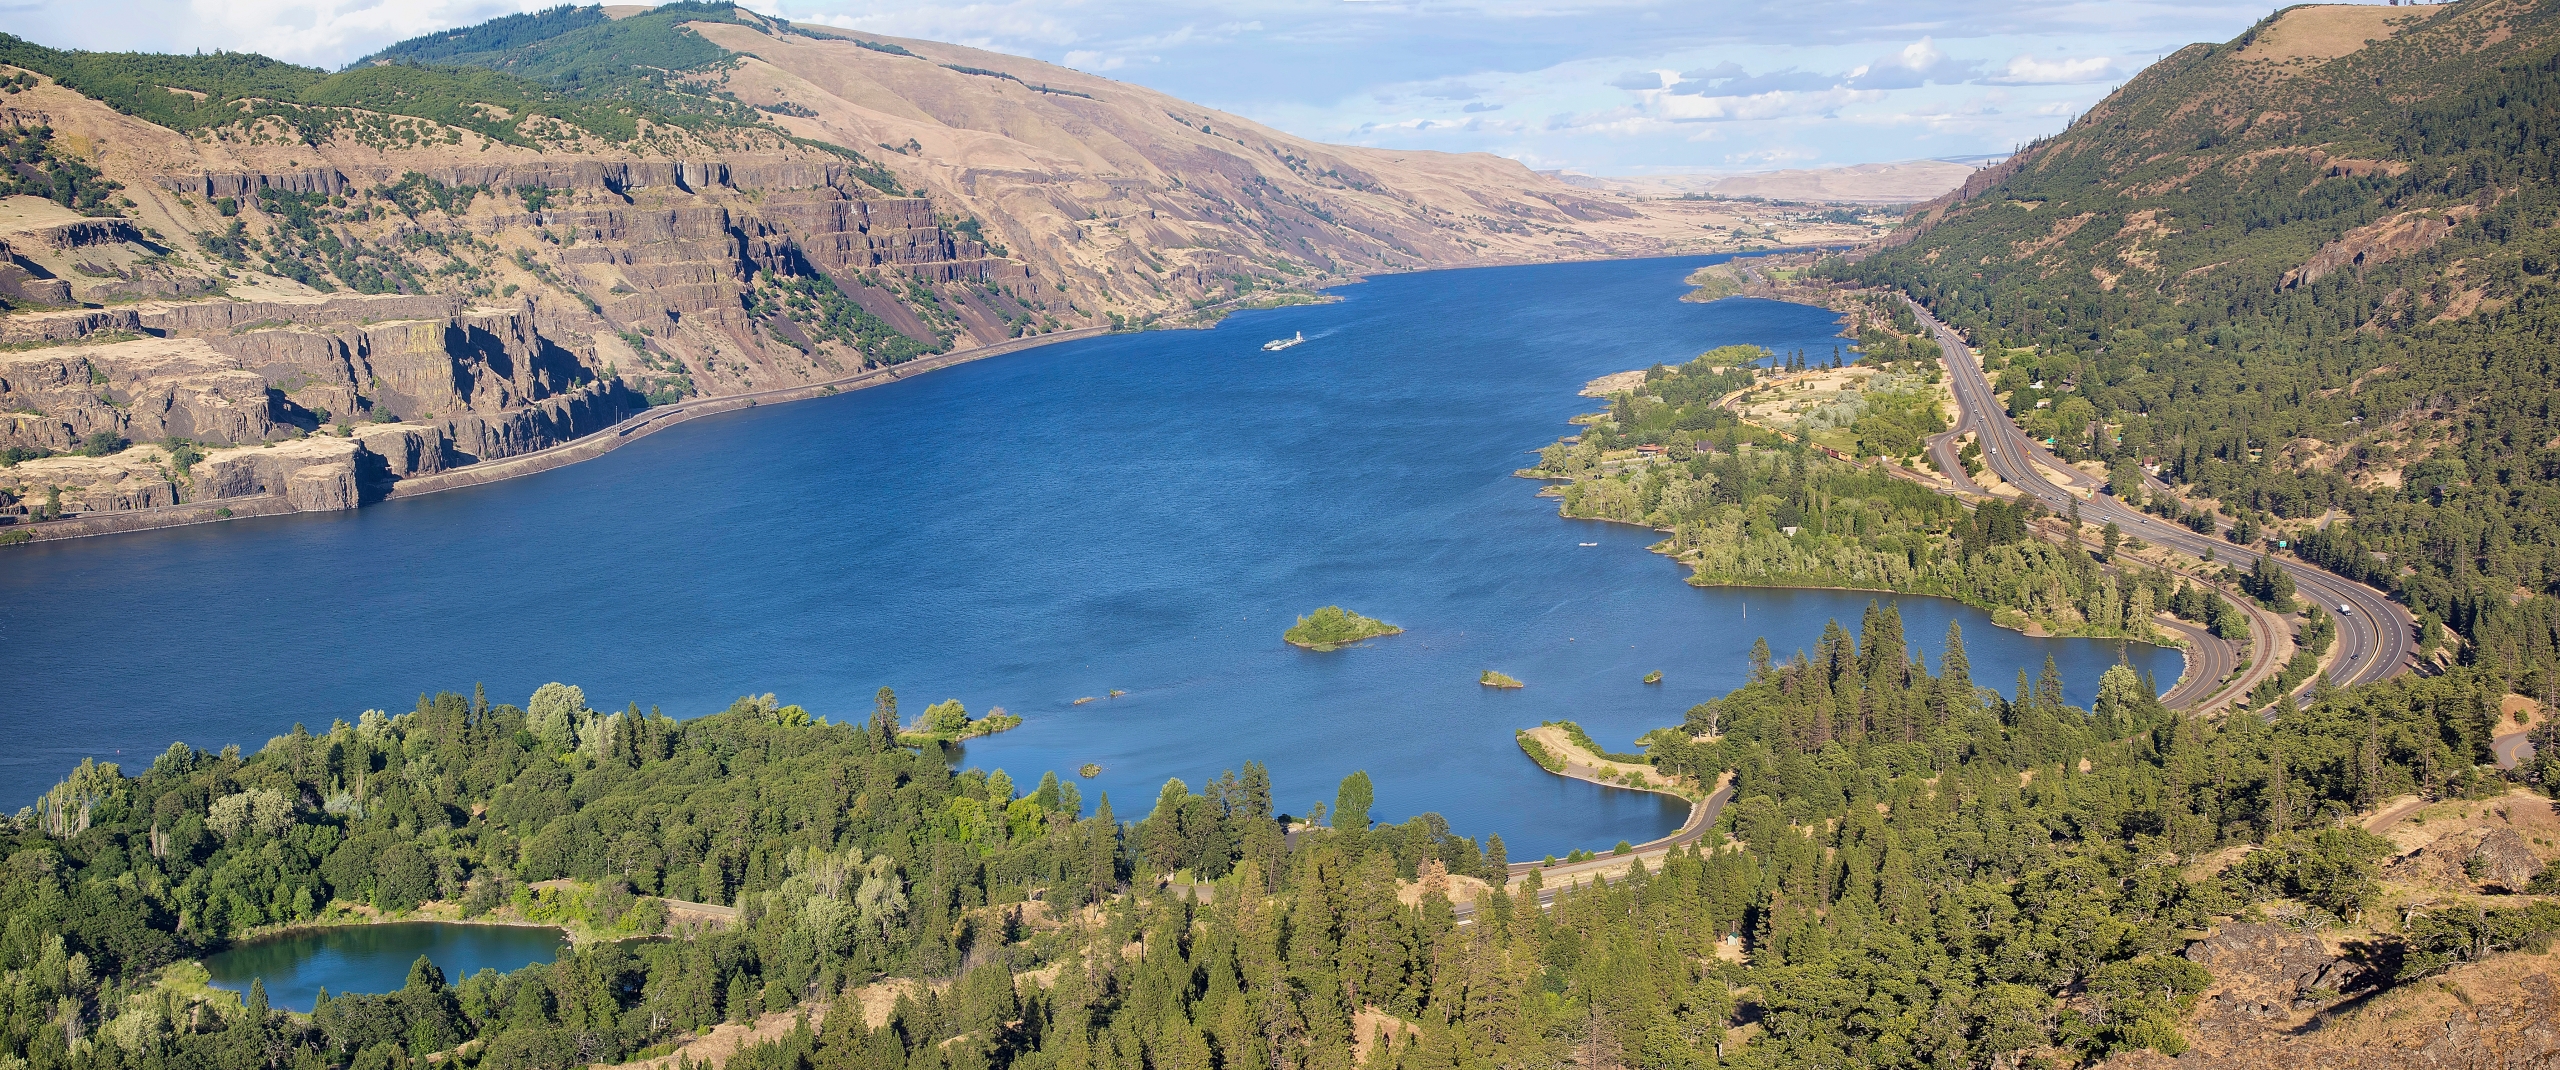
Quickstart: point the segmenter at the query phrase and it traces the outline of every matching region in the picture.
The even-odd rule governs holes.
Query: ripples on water
[[[1099,763],[1084,798],[1108,791],[1122,819],[1141,817],[1168,776],[1198,784],[1251,759],[1270,765],[1282,808],[1301,814],[1354,768],[1372,772],[1381,820],[1438,810],[1464,835],[1502,834],[1514,859],[1648,838],[1678,826],[1684,803],[1549,777],[1516,750],[1513,729],[1570,717],[1613,747],[1740,683],[1755,636],[1782,653],[1811,646],[1830,617],[1854,627],[1869,594],[1691,589],[1643,530],[1559,519],[1535,483],[1509,475],[1597,403],[1574,395],[1589,378],[1745,342],[1827,358],[1841,340],[1829,313],[1767,301],[1677,302],[1695,258],[1457,271],[1390,277],[1338,290],[1343,302],[1236,315],[1218,329],[1112,336],[981,361],[872,390],[696,421],[583,464],[533,477],[334,515],[272,518],[16,549],[0,555],[0,644],[15,671],[0,791],[27,800],[87,753],[141,767],[171,740],[254,748],[273,734],[476,683],[517,704],[547,679],[581,684],[599,709],[635,702],[691,717],[768,690],[837,720],[866,718],[877,686],[895,686],[911,713],[946,696],[1025,715],[1024,728],[970,746],[967,763],[1009,770],[1017,784]],[[2023,638],[1956,604],[1903,598],[1906,631],[1932,658],[1950,617],[1963,621],[1977,680],[2000,686],[2055,655],[2074,701],[2088,702],[2115,643]],[[1405,634],[1330,655],[1280,642],[1294,614],[1336,603],[1404,626]],[[2179,672],[2175,653],[2135,648],[2135,661],[2167,683]],[[1475,683],[1488,667],[1523,679],[1526,689],[1498,693]],[[1307,343],[1272,355],[1259,344],[1303,329]]]

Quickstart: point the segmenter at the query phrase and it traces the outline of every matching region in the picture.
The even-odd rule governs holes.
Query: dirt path
[[[2413,795],[2399,797],[2389,801],[2380,809],[2363,819],[2362,824],[2367,832],[2380,834],[2427,805],[2428,801],[2421,797]]]

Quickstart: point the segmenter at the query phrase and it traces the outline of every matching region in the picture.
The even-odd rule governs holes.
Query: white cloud
[[[1769,167],[1784,167],[1820,160],[1822,153],[1804,146],[1784,146],[1776,146],[1726,155],[1723,161],[1733,165]]]
[[[1817,152],[1826,163],[1995,152],[2052,130],[2142,63],[2189,39],[2223,40],[2264,15],[2277,0],[2111,0],[2103,4],[2016,0],[1912,0],[1885,11],[1869,0],[1803,0],[1745,5],[1646,0],[1390,0],[1383,3],[1268,0],[744,0],[756,11],[878,35],[950,42],[1102,72],[1307,136],[1493,152],[1604,173],[1717,168],[1753,152]],[[229,47],[332,68],[400,39],[556,3],[560,0],[0,0],[6,31],[55,47],[180,51]],[[2015,99],[1985,104],[1976,97],[1989,86],[2013,87]],[[1923,143],[1881,133],[1908,130]]]
[[[2001,73],[1984,80],[1996,84],[2022,85],[2057,84],[2077,84],[2112,80],[2122,76],[2113,57],[2096,56],[2073,59],[2062,58],[2046,59],[2027,54],[2020,54],[2009,61]]]
[[[1955,59],[1939,48],[1931,37],[1925,37],[1893,53],[1850,71],[1845,83],[1857,88],[1885,90],[1915,88],[1931,83],[1952,84],[1970,80],[1979,73],[1980,63]]]
[[[1829,114],[1846,105],[1884,99],[1882,91],[1835,88],[1811,92],[1780,90],[1740,96],[1691,96],[1664,94],[1651,101],[1651,111],[1658,117],[1677,122],[1742,121]]]

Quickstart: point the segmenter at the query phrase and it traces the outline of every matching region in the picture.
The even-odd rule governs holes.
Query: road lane
[[[1926,309],[1905,297],[1906,302],[1944,351],[1953,389],[1967,420],[1963,426],[1976,432],[1984,444],[1984,460],[1990,469],[2059,513],[2080,500],[2084,520],[2117,523],[2123,532],[2199,557],[2209,550],[2219,559],[2248,567],[2260,553],[2144,514],[2099,491],[2104,481],[2063,463],[2006,417],[1981,366],[1960,336]],[[2275,558],[2293,579],[2299,593],[2321,605],[2337,623],[2339,651],[2327,674],[2340,685],[2383,679],[2412,667],[2414,660],[2411,617],[2379,592],[2294,559]],[[2091,492],[2086,500],[2053,483],[2036,467],[2040,462],[2074,487]]]

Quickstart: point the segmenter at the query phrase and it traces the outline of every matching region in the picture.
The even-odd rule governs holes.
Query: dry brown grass
[[[2390,38],[2402,28],[2426,17],[2421,12],[2371,4],[2337,4],[2298,6],[2262,33],[2237,57],[2243,60],[2276,63],[2298,61],[2323,62],[2350,54],[2371,42]]]

